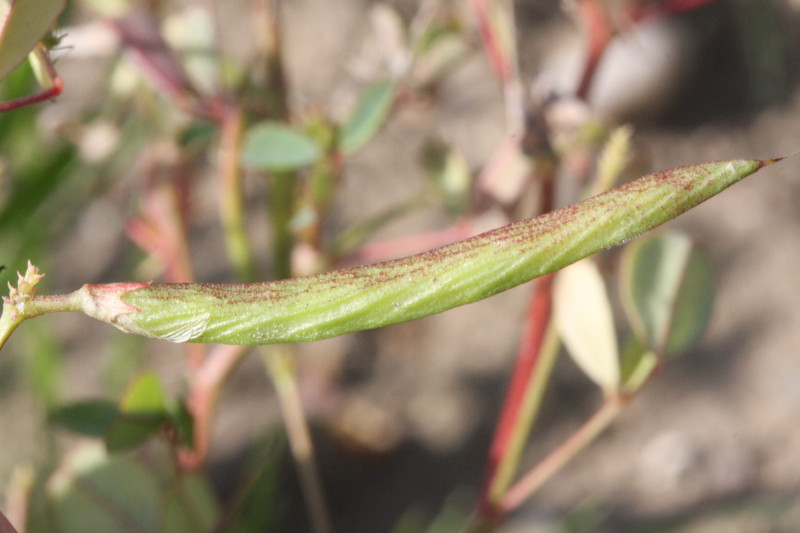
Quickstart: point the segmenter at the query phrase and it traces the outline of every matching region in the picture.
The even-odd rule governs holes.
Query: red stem
[[[488,467],[479,503],[479,515],[489,517],[493,514],[490,492],[500,464],[503,458],[508,452],[514,428],[517,424],[526,389],[536,369],[541,348],[544,340],[551,314],[553,273],[536,279],[533,296],[530,302],[517,358],[489,455]]]
[[[629,7],[629,18],[637,23],[645,20],[662,16],[673,15],[679,13],[693,10],[718,1],[719,0],[665,0],[664,2],[642,5],[634,2]]]
[[[17,530],[13,526],[9,520],[0,512],[0,533],[17,533]]]
[[[504,84],[510,73],[509,63],[504,50],[492,25],[488,7],[485,0],[470,0],[476,15],[482,40],[492,66],[498,76]]]
[[[53,86],[45,90],[35,94],[4,102],[0,102],[0,113],[38,103],[55,98],[61,94],[63,90],[63,81],[57,74],[53,76]],[[56,74],[53,70],[52,74]]]
[[[601,0],[583,0],[577,3],[577,11],[579,18],[584,22],[586,33],[586,51],[587,55],[582,74],[576,93],[576,97],[586,101],[601,59],[607,46],[614,34],[614,29],[609,19]]]
[[[202,365],[194,375],[187,402],[187,406],[194,419],[194,448],[190,450],[181,450],[179,457],[181,466],[185,469],[194,470],[203,466],[207,458],[210,447],[212,424],[218,397],[223,383],[230,372],[240,360],[246,348],[242,346],[219,345],[204,361]]]

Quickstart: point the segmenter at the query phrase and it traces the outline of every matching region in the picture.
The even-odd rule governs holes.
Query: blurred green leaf
[[[143,442],[159,432],[168,418],[166,400],[162,386],[155,374],[147,373],[137,378],[129,387],[120,403],[120,411],[122,415],[115,420],[109,427],[105,435],[106,446],[110,452],[118,452],[127,450]]]
[[[610,510],[605,506],[601,504],[587,501],[580,504],[571,510],[554,533],[591,533],[597,531],[600,526],[605,522],[610,514]]]
[[[413,68],[413,79],[418,86],[425,87],[430,86],[438,82],[460,62],[465,58],[471,48],[462,35],[448,29],[437,28],[432,31],[425,32],[418,46]]]
[[[192,151],[196,149],[206,149],[209,144],[216,138],[219,132],[218,126],[211,122],[200,120],[195,120],[188,125],[185,129],[183,129],[178,137],[177,141],[182,149]]]
[[[24,360],[26,374],[31,385],[32,390],[39,398],[47,408],[52,408],[58,403],[60,394],[60,382],[62,366],[61,347],[56,339],[51,323],[43,322],[26,330],[25,341],[25,352],[29,355]]]
[[[352,153],[356,151],[369,141],[378,131],[386,119],[394,99],[395,89],[394,83],[389,81],[380,81],[368,86],[362,93],[351,114],[342,127],[341,136],[341,148],[346,153]]]
[[[137,413],[154,414],[158,413],[165,414],[167,410],[165,394],[159,378],[153,373],[145,373],[138,377],[129,387],[123,397],[120,407],[123,413]]]
[[[465,524],[469,524],[471,509],[470,511],[471,498],[469,494],[464,491],[457,491],[447,497],[442,506],[432,517],[419,505],[408,509],[397,521],[391,531],[393,533],[447,533],[465,530]],[[485,533],[491,533],[487,529]]]
[[[626,168],[630,165],[631,156],[631,139],[634,129],[629,125],[624,125],[615,129],[609,136],[604,145],[597,163],[596,177],[590,192],[591,196],[602,193],[612,188],[617,182]]]
[[[279,491],[280,459],[282,455],[280,451],[282,447],[276,446],[279,441],[275,439],[268,439],[258,450],[255,459],[247,470],[246,479],[231,505],[224,525],[217,530],[221,533],[263,533],[275,531],[279,531],[279,519],[283,511]]]
[[[213,531],[219,516],[219,506],[206,479],[196,473],[184,473],[177,477],[174,484],[168,488],[163,498],[164,515],[161,533],[200,533]]]
[[[115,403],[107,400],[97,399],[77,402],[58,408],[50,414],[50,421],[71,431],[91,437],[103,437],[112,423],[117,419],[120,413]]]
[[[100,446],[88,445],[69,455],[59,470],[60,475],[54,475],[48,484],[48,490],[53,506],[53,512],[60,533],[158,531],[161,505],[161,482],[152,468],[130,456],[108,456]]]
[[[702,336],[708,327],[713,310],[715,292],[713,271],[707,255],[704,251],[694,247],[690,256],[685,271],[675,305],[666,351],[670,355],[683,353]]]
[[[40,146],[33,148],[29,147],[25,149],[25,153],[30,153],[30,161],[23,163],[24,167],[19,169],[22,174],[13,181],[9,194],[4,198],[5,202],[0,212],[0,227],[12,224],[16,226],[28,218],[36,215],[36,210],[48,199],[52,197],[69,178],[77,163],[74,157],[74,150],[70,146],[62,145],[45,147],[41,145],[42,141],[36,138],[32,131],[30,135],[23,135],[20,140],[24,139]]]
[[[42,472],[38,472],[30,489],[27,495],[28,499],[27,503],[26,516],[25,533],[49,533],[57,531],[54,514],[52,510],[52,506],[47,495],[48,491],[46,484],[47,480]]]
[[[425,530],[425,533],[447,533],[455,531],[461,531],[465,524],[468,523],[471,512],[471,501],[470,497],[466,492],[460,491],[449,495],[445,501],[441,510],[431,523]]]
[[[443,195],[445,207],[453,214],[459,214],[465,211],[468,206],[472,177],[466,160],[462,153],[438,139],[432,139],[424,146],[423,155],[424,166]]]
[[[194,419],[185,402],[179,400],[172,414],[172,423],[177,433],[179,442],[182,447],[190,449],[194,447]]]
[[[142,415],[123,415],[114,420],[109,426],[105,436],[105,443],[109,452],[114,453],[120,453],[131,449],[143,443],[160,432],[161,429],[166,421],[166,416],[157,414],[149,415],[140,414]]]
[[[13,69],[23,62],[39,41],[43,39],[50,28],[55,22],[65,5],[65,0],[9,0],[8,4],[0,3],[0,20],[3,21],[0,30],[0,80],[4,79]]]
[[[557,276],[554,289],[554,318],[556,327],[570,355],[583,371],[608,394],[615,393],[620,383],[619,368],[619,359],[613,317],[604,282],[595,264],[590,260],[584,259],[562,270]]]
[[[706,256],[692,245],[687,236],[673,232],[648,237],[630,244],[623,253],[620,271],[620,288],[624,309],[637,335],[648,348],[658,354],[677,354],[685,350],[702,335],[706,328],[712,311],[714,293],[712,272]]]
[[[647,381],[657,367],[659,362],[658,356],[643,345],[638,338],[633,336],[625,346],[621,359],[621,380],[623,389],[625,393],[630,394],[634,393],[640,389]]]
[[[315,163],[321,155],[321,148],[313,139],[279,122],[263,122],[252,127],[245,134],[241,156],[242,164],[247,167],[265,171],[286,171],[298,169]]]

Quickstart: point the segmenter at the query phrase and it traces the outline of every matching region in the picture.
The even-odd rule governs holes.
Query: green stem
[[[244,213],[245,209],[244,204],[241,177],[241,170],[238,157],[242,136],[243,123],[241,110],[237,109],[228,112],[222,125],[221,138],[219,153],[220,163],[220,212],[229,259],[232,263],[239,279],[244,282],[253,282],[258,278],[256,266],[251,247],[247,237]]]
[[[306,500],[314,533],[331,533],[332,529],[320,477],[315,458],[314,449],[297,382],[293,351],[290,345],[278,345],[264,349],[263,354],[267,369],[276,387],[292,455],[297,466],[303,494]]]
[[[41,296],[25,295],[4,298],[3,310],[0,316],[0,348],[2,348],[6,341],[19,324],[28,319],[47,313],[73,311],[83,311],[83,302],[78,291],[64,295],[45,295]]]
[[[505,495],[518,469],[524,447],[537,418],[547,384],[559,352],[560,341],[551,321],[546,326],[545,336],[539,349],[537,362],[525,391],[516,422],[513,426],[506,450],[499,463],[496,476],[489,490],[489,499],[490,507],[497,508]]]
[[[272,175],[271,200],[270,210],[273,224],[273,277],[278,280],[291,277],[292,268],[291,261],[294,240],[290,224],[293,213],[295,190],[295,176],[290,173],[276,173]]]

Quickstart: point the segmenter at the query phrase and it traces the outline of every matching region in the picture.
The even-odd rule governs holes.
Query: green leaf
[[[59,469],[60,475],[52,478],[48,484],[49,497],[52,503],[51,508],[61,533],[83,533],[91,531],[115,532],[130,531],[158,531],[160,518],[161,484],[153,468],[127,455],[108,456],[100,446],[85,446],[68,456],[64,465]]]
[[[353,153],[367,143],[378,131],[386,119],[394,99],[395,89],[394,83],[389,81],[380,81],[368,86],[362,93],[354,109],[342,127],[341,136],[341,148],[346,153]]]
[[[162,415],[154,414],[156,415],[124,415],[117,418],[109,427],[105,435],[105,443],[109,452],[114,453],[119,453],[127,451],[143,443],[154,436],[158,434],[164,425],[166,417]]]
[[[276,525],[283,511],[283,505],[279,490],[280,461],[281,455],[279,447],[275,446],[276,440],[270,440],[258,447],[256,458],[247,470],[248,474],[243,485],[231,504],[226,525],[221,533],[260,533],[272,531],[277,531]]]
[[[673,316],[666,347],[666,355],[676,355],[684,352],[692,345],[705,333],[712,315],[715,296],[714,276],[711,264],[706,253],[702,250],[695,247],[691,251],[674,307]]]
[[[63,352],[56,339],[51,324],[44,323],[26,330],[25,341],[25,351],[30,355],[24,359],[25,372],[30,383],[31,389],[48,408],[55,407],[59,401],[62,366],[63,360],[61,356]]]
[[[7,5],[0,3],[0,18],[3,22],[0,28],[0,80],[4,79],[11,71],[23,62],[39,41],[41,41],[55,22],[65,5],[65,0],[9,0]]]
[[[130,333],[179,342],[208,342],[251,345],[315,340],[419,318],[483,299],[542,275],[553,272],[594,253],[633,238],[677,216],[773,161],[738,160],[686,166],[650,175],[574,205],[529,220],[518,222],[429,252],[392,261],[297,278],[254,284],[188,284],[128,283],[86,286],[64,297],[30,298],[23,310],[8,304],[0,320],[0,343],[20,321],[18,313],[27,313],[22,319],[47,312],[77,309]]]
[[[50,414],[50,421],[71,431],[92,437],[100,438],[104,436],[113,422],[118,418],[120,412],[116,404],[107,400],[97,399],[78,402],[58,408]]]
[[[562,270],[556,278],[554,289],[554,318],[556,327],[569,353],[578,366],[608,395],[616,392],[620,382],[619,359],[613,317],[604,282],[595,264],[589,259],[578,262]]]
[[[624,309],[637,335],[649,349],[659,354],[668,355],[681,353],[699,338],[705,330],[710,319],[714,298],[713,278],[708,260],[702,252],[693,247],[687,236],[671,232],[648,237],[628,246],[623,254],[620,271],[620,287]]]
[[[140,444],[158,433],[168,419],[168,414],[164,392],[160,382],[154,374],[148,373],[142,375],[131,384],[125,394],[120,404],[121,415],[109,427],[105,435],[106,446],[110,452],[119,452],[127,450]]]
[[[165,394],[159,379],[154,373],[146,373],[141,375],[130,385],[121,402],[120,408],[123,413],[134,414],[132,413],[155,414],[166,414],[167,410]]]
[[[265,171],[285,171],[294,170],[311,165],[319,159],[321,152],[319,145],[311,138],[279,122],[264,122],[250,128],[245,135],[241,156],[242,164],[247,167]]]
[[[628,394],[632,394],[639,390],[647,381],[658,366],[659,360],[656,354],[646,348],[636,337],[632,337],[626,345],[621,358],[621,378],[623,391]]]
[[[171,423],[176,431],[181,446],[188,449],[194,448],[194,419],[186,404],[182,401],[178,401],[174,410],[171,416]]]
[[[629,125],[624,125],[615,129],[610,135],[604,146],[597,163],[596,177],[592,187],[593,194],[601,193],[611,188],[619,179],[630,163],[631,157],[631,139],[634,129]]]
[[[433,139],[424,145],[423,158],[425,167],[443,196],[445,206],[451,213],[456,214],[462,213],[468,206],[472,177],[466,160],[462,153],[438,139]]]
[[[219,505],[206,479],[195,473],[187,472],[178,477],[163,497],[164,512],[162,533],[200,533],[213,531],[220,514]]]

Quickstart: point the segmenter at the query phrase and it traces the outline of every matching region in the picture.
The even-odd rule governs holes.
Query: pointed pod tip
[[[761,160],[761,166],[762,168],[778,162],[782,161],[786,159],[792,158],[800,154],[800,150],[797,150],[787,155],[779,156],[771,159]]]

